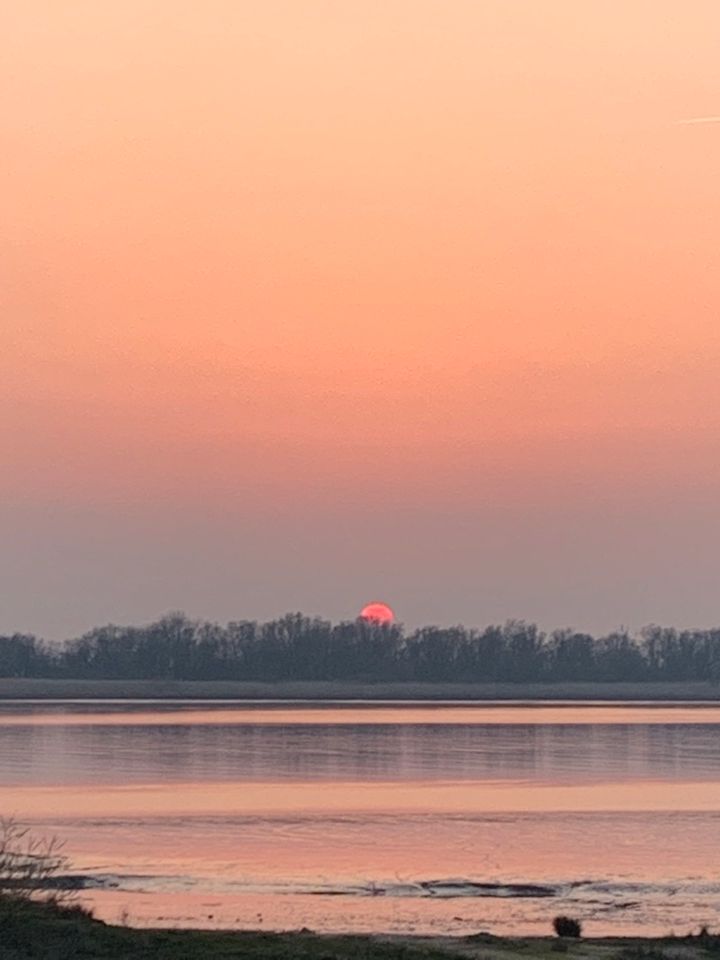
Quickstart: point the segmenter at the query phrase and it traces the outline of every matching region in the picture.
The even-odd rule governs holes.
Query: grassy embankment
[[[457,700],[483,701],[500,700],[571,700],[720,701],[720,685],[705,683],[632,683],[472,684],[436,683],[359,683],[308,681],[270,683],[229,681],[101,680],[23,678],[0,678],[0,699],[222,699],[233,700],[272,699],[295,700]]]
[[[462,938],[442,938],[316,935],[307,931],[282,934],[180,930],[146,930],[106,925],[75,909],[64,909],[45,904],[4,905],[0,901],[0,956],[5,960],[157,960],[289,960],[450,960],[551,960],[560,953],[570,960],[717,960],[720,955],[720,938],[714,936],[658,939],[614,938],[561,941],[554,938],[499,938],[484,934]]]

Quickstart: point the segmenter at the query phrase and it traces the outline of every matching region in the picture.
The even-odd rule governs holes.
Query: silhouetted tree
[[[277,681],[290,680],[474,682],[645,681],[720,681],[720,629],[683,631],[649,625],[636,638],[623,630],[598,638],[564,628],[545,635],[533,624],[513,620],[478,631],[461,627],[427,626],[407,634],[400,624],[382,624],[360,620],[335,623],[294,613],[262,624],[247,620],[221,624],[191,620],[181,613],[172,613],[144,627],[104,625],[62,645],[51,645],[28,635],[0,636],[0,676],[187,680],[202,679]]]
[[[31,635],[15,634],[8,636],[0,636],[0,676],[9,677],[23,677],[52,676],[55,671],[55,656],[48,646]]]

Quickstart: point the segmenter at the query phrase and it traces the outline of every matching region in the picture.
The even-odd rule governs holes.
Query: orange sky
[[[290,608],[347,617],[375,595],[388,599],[406,621],[484,621],[516,615],[598,629],[656,619],[691,624],[720,622],[716,584],[720,450],[720,124],[683,124],[688,118],[720,115],[720,7],[715,0],[481,0],[73,0],[4,4],[0,25],[0,78],[6,97],[0,128],[3,219],[0,379],[0,519],[5,532],[0,630],[24,628],[61,636],[106,620],[143,620],[176,606],[206,617],[269,616]]]

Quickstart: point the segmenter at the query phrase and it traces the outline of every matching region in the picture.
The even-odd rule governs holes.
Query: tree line
[[[532,623],[513,621],[479,630],[462,627],[424,627],[407,633],[400,624],[379,624],[360,620],[337,623],[293,613],[269,622],[235,621],[223,626],[173,613],[145,626],[104,626],[61,644],[52,644],[28,634],[0,635],[0,677],[21,677],[110,679],[299,681],[542,682],[579,681],[720,681],[720,629],[684,630],[651,626],[634,635],[622,630],[598,637],[568,629],[545,633]]]

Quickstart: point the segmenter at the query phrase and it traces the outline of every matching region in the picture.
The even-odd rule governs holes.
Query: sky
[[[215,0],[25,0],[0,11],[0,170],[3,218],[0,272],[0,632],[22,630],[59,640],[106,622],[142,623],[175,609],[213,620],[269,618],[293,609],[334,619],[353,618],[370,599],[386,600],[406,624],[487,624],[511,617],[596,631],[654,623],[682,626],[720,625],[720,122],[687,123],[720,115],[720,5],[714,0]]]

